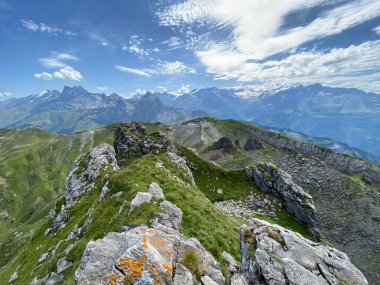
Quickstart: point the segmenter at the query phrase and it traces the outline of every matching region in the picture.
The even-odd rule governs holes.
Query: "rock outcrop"
[[[71,203],[77,199],[77,197],[85,193],[91,189],[95,184],[97,178],[100,172],[106,167],[110,166],[114,171],[119,169],[116,159],[115,149],[109,144],[101,144],[91,150],[89,154],[76,161],[73,169],[70,173],[67,179],[65,187],[64,198],[67,204]]]
[[[72,170],[69,174],[66,180],[63,198],[65,202],[60,209],[57,209],[57,213],[55,216],[55,211],[52,211],[52,225],[50,229],[48,229],[47,233],[56,232],[59,228],[64,227],[65,222],[69,219],[69,210],[72,205],[76,203],[79,197],[91,190],[94,186],[101,171],[109,167],[110,167],[114,170],[119,170],[119,167],[117,163],[115,151],[111,145],[107,144],[101,144],[91,150],[89,154],[84,156],[76,161]],[[102,191],[103,196],[108,191]],[[103,187],[107,187],[107,181]]]
[[[317,229],[318,223],[317,211],[316,211],[312,197],[301,188],[301,187],[294,183],[290,175],[271,164],[267,163],[263,164],[259,164],[251,170],[248,166],[245,170],[247,177],[252,181],[265,193],[274,195],[280,198],[281,203],[284,209],[300,221],[304,223],[314,235],[315,237],[320,238],[319,233]]]
[[[354,285],[369,284],[364,276],[350,261],[346,254],[330,247],[315,243],[277,225],[273,225],[254,218],[250,226],[243,225],[240,231],[241,253],[242,253],[241,264],[241,271],[245,277],[249,284],[256,284],[281,285],[292,284],[327,285],[350,284]]]
[[[115,131],[114,138],[114,146],[119,163],[124,164],[126,159],[131,158],[140,157],[147,154],[152,153],[159,153],[166,150],[169,145],[167,141],[162,137],[158,134],[149,134],[146,128],[141,124],[137,122],[133,122],[120,125]]]
[[[143,226],[120,233],[110,233],[102,239],[89,242],[83,255],[82,262],[75,274],[75,280],[77,284],[133,284],[137,282],[141,284],[171,284],[173,268],[173,252],[174,236],[155,229],[149,229]]]
[[[226,149],[233,148],[234,145],[232,141],[229,137],[222,137],[210,147],[211,150]]]
[[[101,239],[89,242],[83,255],[81,263],[75,274],[75,280],[77,284],[164,284],[171,284],[192,285],[196,279],[203,278],[211,284],[224,285],[225,281],[218,262],[201,244],[196,238],[188,238],[179,233],[182,221],[182,211],[175,205],[165,199],[163,191],[157,183],[152,183],[149,188],[149,192],[139,192],[136,196],[148,193],[151,198],[163,199],[159,207],[159,212],[155,213],[152,219],[150,228],[144,225],[122,227],[123,232],[119,233],[111,232]],[[189,254],[195,256],[196,264],[187,264]]]
[[[253,136],[250,136],[247,140],[244,146],[244,149],[247,151],[259,149],[262,149],[264,146],[262,142],[260,140]]]

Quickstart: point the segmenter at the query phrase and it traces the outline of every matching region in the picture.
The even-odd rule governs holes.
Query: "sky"
[[[35,0],[31,1],[11,0],[0,0],[0,99],[25,96],[49,89],[61,90],[65,86],[80,85],[93,92],[114,93],[125,96],[154,91],[167,91],[180,95],[196,88],[246,86],[260,90],[270,90],[275,88],[318,83],[329,86],[358,88],[370,92],[380,93],[380,0],[285,0],[166,0],[115,0],[111,1],[91,0]]]

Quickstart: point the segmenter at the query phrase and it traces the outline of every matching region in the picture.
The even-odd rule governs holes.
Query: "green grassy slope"
[[[46,217],[47,212],[54,206],[62,203],[60,196],[66,175],[69,171],[73,161],[79,154],[88,152],[90,148],[105,142],[112,144],[114,125],[88,133],[80,133],[67,136],[55,136],[39,130],[3,130],[1,136],[6,137],[7,142],[3,141],[0,164],[2,170],[15,172],[6,176],[8,184],[19,188],[3,188],[4,193],[11,196],[14,190],[18,199],[10,200],[8,204],[18,208],[12,212],[11,207],[6,208],[14,219],[13,223],[7,222],[2,225],[4,230],[0,236],[0,284],[6,283],[16,270],[19,276],[13,284],[28,284],[35,277],[41,279],[48,273],[56,270],[56,262],[64,256],[63,252],[70,244],[74,245],[67,257],[74,262],[74,266],[65,271],[65,279],[62,284],[74,284],[73,274],[80,262],[84,250],[89,240],[101,238],[110,231],[120,231],[121,226],[136,224],[147,224],[151,220],[153,212],[157,210],[158,203],[146,204],[128,214],[130,203],[138,191],[147,191],[150,183],[157,182],[164,191],[166,199],[180,207],[183,213],[182,233],[190,237],[196,237],[217,259],[224,263],[220,253],[224,250],[229,252],[239,260],[239,240],[238,229],[245,220],[227,215],[215,208],[212,202],[231,199],[241,199],[250,194],[263,195],[260,191],[249,182],[241,170],[227,170],[204,160],[188,149],[178,145],[179,152],[192,166],[196,185],[192,186],[189,178],[184,171],[170,161],[166,153],[158,155],[150,155],[128,161],[125,167],[116,172],[110,170],[102,174],[95,188],[70,209],[70,218],[65,227],[53,235],[44,236],[46,229],[50,226],[50,222]],[[281,218],[277,222],[308,236],[304,226],[278,208],[277,214]],[[91,216],[93,221],[75,240],[66,240],[67,236],[77,227],[82,227]],[[109,182],[110,191],[101,203],[98,199],[106,178]],[[46,252],[50,252],[47,258],[39,264],[38,259]],[[223,195],[215,193],[218,188],[224,189]],[[165,168],[156,168],[156,162],[162,163]],[[24,172],[14,171],[24,166]],[[120,192],[118,197],[111,196]],[[93,209],[90,215],[88,209]],[[5,203],[1,207],[8,207]]]
[[[91,132],[78,133],[67,136],[57,136],[38,129],[15,130],[1,129],[0,132],[0,213],[7,216],[0,221],[0,231],[2,232],[27,222],[37,220],[51,208],[51,202],[62,193],[65,180],[74,160],[80,155],[87,152],[94,146],[106,141],[111,142],[113,134],[111,130],[101,129]]]

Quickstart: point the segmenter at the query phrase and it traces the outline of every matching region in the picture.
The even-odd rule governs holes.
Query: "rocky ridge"
[[[264,143],[276,148],[281,148],[286,147],[297,151],[304,155],[310,155],[324,162],[329,166],[343,173],[351,175],[360,174],[364,174],[368,177],[366,182],[380,184],[380,168],[369,163],[362,159],[357,158],[334,152],[328,149],[322,148],[316,145],[305,143],[287,138],[272,132],[264,131],[258,128],[247,128],[245,129],[252,135]]]
[[[240,232],[241,249],[242,253],[241,266],[242,273],[250,284],[264,283],[269,285],[286,284],[329,285],[348,284],[369,284],[364,276],[350,261],[346,254],[330,247],[313,242],[302,237],[277,225],[273,225],[261,220],[253,219],[250,226],[243,225]]]
[[[317,227],[318,227],[318,218],[315,206],[311,196],[307,193],[298,185],[294,183],[291,176],[287,173],[277,168],[273,165],[268,163],[260,163],[252,169],[248,167],[245,168],[245,172],[248,178],[253,182],[265,193],[277,196],[280,200],[284,209],[306,225],[316,238],[320,237]]]

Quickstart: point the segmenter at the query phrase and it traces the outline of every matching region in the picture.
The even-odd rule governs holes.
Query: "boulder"
[[[139,284],[171,284],[173,269],[173,250],[174,236],[155,229],[148,229],[145,227],[138,227],[129,231],[120,233],[109,233],[104,238],[94,241],[90,241],[87,246],[83,255],[81,263],[75,274],[75,282],[78,284],[126,284],[132,284],[136,282]]]
[[[277,168],[273,165],[269,163],[262,163],[251,169],[247,167],[245,170],[247,177],[252,181],[265,193],[274,195],[280,198],[281,203],[284,209],[306,225],[315,237],[319,238],[320,235],[317,229],[318,223],[318,218],[316,209],[312,197],[299,186],[295,184],[289,174]]]
[[[250,136],[247,140],[244,146],[244,149],[247,151],[259,149],[262,149],[264,147],[262,142],[258,139],[256,137]]]
[[[276,225],[271,224],[254,218],[250,226],[243,225],[240,230],[241,257],[241,271],[249,284],[264,283],[269,285],[304,284],[312,285],[335,284],[348,284],[362,285],[369,284],[364,276],[350,261],[346,254],[335,249],[306,239],[300,235]]]
[[[156,182],[154,182],[150,184],[149,189],[149,193],[151,193],[156,199],[161,200],[165,199],[165,197],[163,191],[160,187]]]
[[[214,281],[208,276],[202,276],[201,279],[202,284],[205,285],[217,285],[219,284]]]
[[[177,263],[175,267],[175,272],[173,280],[173,285],[192,285],[194,284],[193,277],[190,271],[184,266],[179,263]]]
[[[248,284],[244,276],[238,273],[236,273],[231,277],[230,281],[230,285],[248,285]]]
[[[189,252],[193,252],[197,257],[198,262],[197,266],[202,276],[206,276],[210,279],[217,284],[221,285],[225,285],[225,279],[220,269],[220,265],[216,260],[202,245],[196,238],[189,238],[182,236],[184,235],[177,234],[175,244],[176,256],[175,260],[180,263]]]
[[[238,272],[240,267],[239,265],[232,256],[228,253],[224,251],[223,250],[222,255],[226,260],[228,265],[228,268],[230,273],[234,273]]]
[[[66,258],[60,258],[62,259],[58,260],[57,265],[57,273],[60,273],[64,271],[73,265],[73,262],[65,259]]]
[[[145,192],[138,192],[135,197],[132,201],[130,207],[130,212],[135,208],[140,206],[141,204],[145,203],[149,203],[151,200],[153,196],[151,193]]]
[[[171,232],[171,230],[179,231],[182,221],[182,217],[183,213],[182,213],[181,209],[176,206],[168,201],[164,200],[166,201],[161,202],[160,206],[159,207],[160,212],[155,213],[154,216],[153,220],[151,222],[152,227],[158,229],[162,230],[166,232]]]

